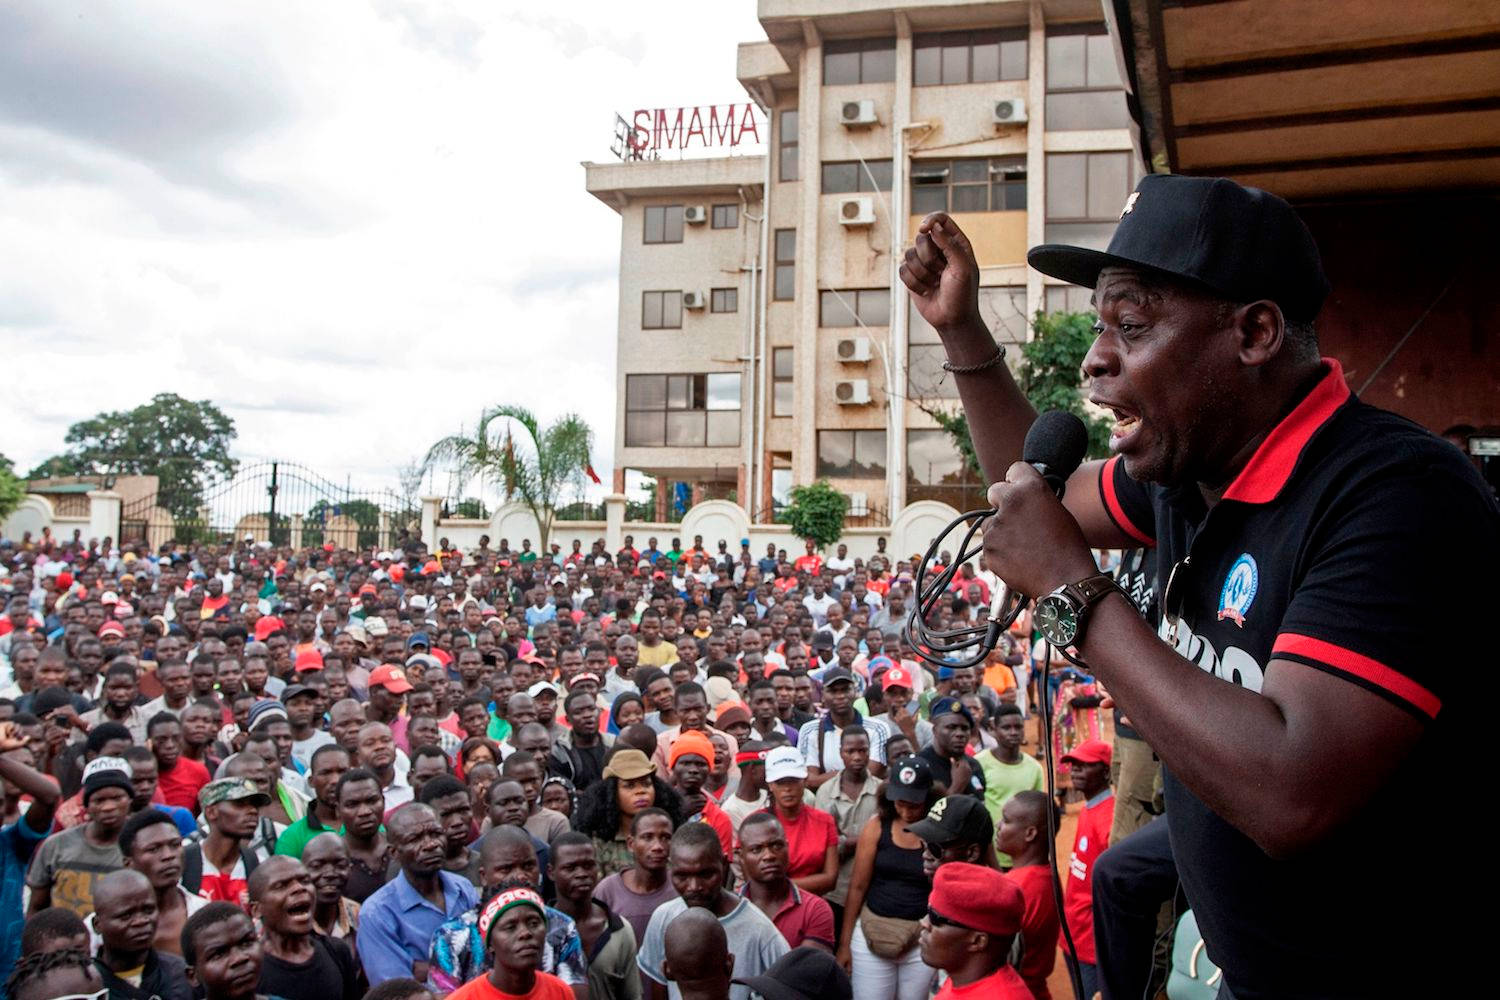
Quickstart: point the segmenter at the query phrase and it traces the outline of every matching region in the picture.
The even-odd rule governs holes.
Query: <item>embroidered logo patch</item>
[[[904,786],[913,784],[916,779],[916,770],[909,766],[901,769],[898,773],[898,780],[899,784]]]
[[[1216,618],[1221,621],[1228,619],[1243,629],[1246,615],[1256,595],[1258,588],[1258,567],[1252,556],[1244,552],[1235,561],[1225,579],[1221,593],[1220,608]]]

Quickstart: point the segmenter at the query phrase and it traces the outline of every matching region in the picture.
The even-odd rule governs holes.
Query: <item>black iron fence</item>
[[[125,540],[146,540],[154,549],[165,543],[223,542],[248,536],[277,545],[321,545],[330,542],[342,548],[386,547],[394,544],[402,532],[421,520],[417,501],[403,498],[393,491],[359,491],[334,483],[309,468],[295,463],[261,462],[240,467],[234,476],[211,482],[202,490],[195,506],[153,494],[125,505],[121,513],[120,537]]]

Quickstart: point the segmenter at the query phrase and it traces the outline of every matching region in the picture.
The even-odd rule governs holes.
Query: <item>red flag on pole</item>
[[[586,462],[585,467],[585,471],[587,475],[595,485],[601,484],[602,481],[590,464]]]

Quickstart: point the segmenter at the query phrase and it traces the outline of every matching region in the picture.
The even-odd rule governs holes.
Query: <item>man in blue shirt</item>
[[[24,920],[21,897],[26,873],[36,847],[48,835],[61,794],[57,785],[33,768],[34,759],[23,737],[12,722],[0,722],[0,786],[3,790],[5,818],[18,814],[20,798],[25,795],[33,800],[24,815],[0,828],[0,983],[8,978],[20,954],[21,931]]]
[[[401,874],[368,897],[361,908],[357,949],[371,987],[393,978],[410,977],[424,983],[428,975],[428,955],[436,928],[476,906],[479,898],[468,879],[442,870],[447,841],[436,813],[427,805],[409,803],[394,811],[387,823],[387,833],[400,865]]]

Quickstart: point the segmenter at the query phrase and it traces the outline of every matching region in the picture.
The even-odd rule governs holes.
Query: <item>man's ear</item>
[[[732,951],[727,953],[726,959],[725,972],[726,978],[732,978],[735,962],[735,956]]]
[[[1238,338],[1238,349],[1241,362],[1251,366],[1258,366],[1267,363],[1285,348],[1285,321],[1280,309],[1275,303],[1267,300],[1260,300],[1243,306],[1236,310],[1233,317]]]
[[[202,986],[196,976],[195,966],[187,965],[184,970],[186,978],[191,986],[198,987]]]

